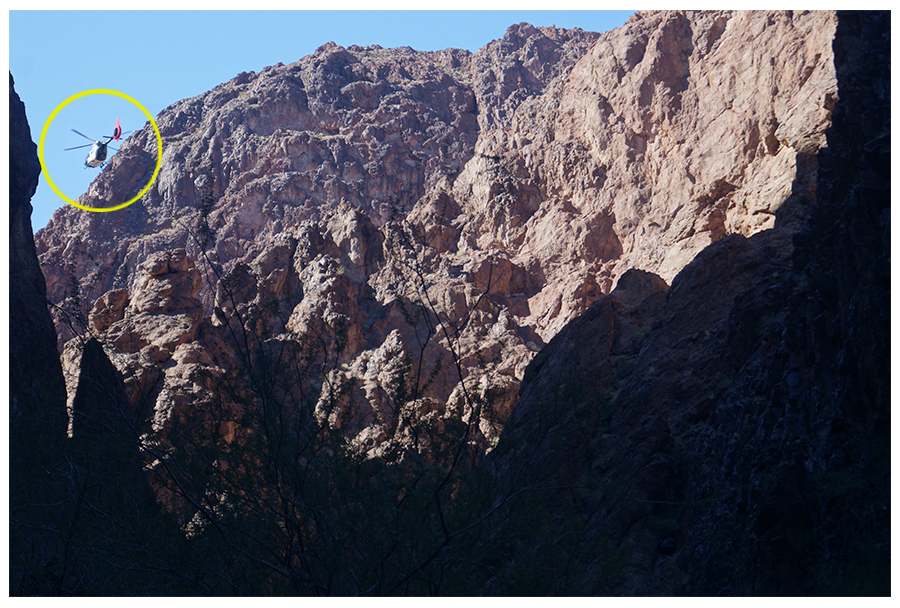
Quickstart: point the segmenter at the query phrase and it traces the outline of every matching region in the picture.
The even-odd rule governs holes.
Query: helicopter
[[[108,144],[112,141],[119,141],[124,133],[120,125],[120,119],[117,118],[115,127],[111,136],[104,136],[107,141],[97,140],[87,136],[74,129],[70,129],[77,134],[93,142],[92,144],[87,144],[64,149],[66,151],[92,146],[90,151],[85,161],[85,168],[91,167],[94,168],[98,167],[102,168],[105,164],[107,153]],[[116,147],[112,149],[117,151]]]

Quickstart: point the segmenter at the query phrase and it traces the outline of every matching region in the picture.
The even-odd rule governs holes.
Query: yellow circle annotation
[[[65,100],[55,108],[45,123],[41,133],[38,149],[39,159],[44,176],[51,187],[60,197],[68,203],[83,210],[98,212],[109,212],[123,209],[142,197],[149,189],[157,177],[161,167],[162,149],[162,140],[159,128],[152,115],[138,101],[126,94],[110,89],[90,89],[73,95]],[[53,120],[60,111],[75,100],[94,94],[106,94],[116,96],[128,101],[137,107],[148,119],[154,130],[158,148],[157,160],[154,172],[146,186],[133,198],[117,206],[100,208],[83,205],[66,196],[54,183],[49,174],[44,158],[44,144],[46,135]]]

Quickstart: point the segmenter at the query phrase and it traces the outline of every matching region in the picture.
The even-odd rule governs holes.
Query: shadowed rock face
[[[662,304],[649,278],[624,283],[561,331],[527,368],[518,403],[492,456],[513,488],[562,487],[554,502],[571,506],[588,526],[580,531],[589,546],[592,538],[605,538],[627,563],[597,592],[624,594],[850,594],[889,594],[890,436],[890,362],[889,75],[890,23],[887,13],[841,13],[833,45],[840,94],[826,148],[817,154],[816,201],[803,225],[791,200],[779,212],[774,229],[749,236],[731,235],[702,250],[674,279]],[[629,349],[616,344],[641,309],[651,311]],[[781,244],[792,233],[793,252],[786,256]]]
[[[10,99],[10,166],[9,170],[10,256],[10,409],[11,421],[32,417],[57,430],[65,427],[64,411],[58,408],[60,398],[64,399],[56,349],[56,335],[46,303],[45,281],[37,260],[30,217],[32,209],[30,202],[37,185],[40,168],[36,146],[32,140],[23,104],[14,90],[13,78],[10,73],[9,95]]]
[[[824,144],[836,89],[830,41],[836,22],[832,12],[675,12],[638,13],[624,27],[602,34],[518,24],[476,53],[450,49],[434,53],[328,44],[295,63],[242,74],[206,94],[171,105],[157,118],[164,141],[162,171],[147,195],[126,210],[102,215],[62,208],[36,237],[52,300],[90,326],[90,309],[100,299],[94,330],[119,332],[106,345],[134,338],[120,354],[132,357],[155,342],[110,304],[118,298],[155,298],[141,270],[151,255],[180,250],[197,266],[199,289],[183,296],[200,301],[201,318],[192,309],[186,341],[208,354],[211,369],[230,370],[236,327],[248,327],[264,344],[309,343],[304,337],[340,334],[340,340],[322,343],[337,357],[331,378],[340,411],[357,423],[346,427],[376,454],[398,433],[397,407],[369,403],[391,393],[381,367],[418,370],[408,396],[433,418],[473,409],[464,403],[474,394],[490,395],[494,411],[479,424],[483,442],[494,441],[515,401],[525,365],[565,324],[610,291],[629,268],[653,272],[668,282],[704,247],[730,234],[750,236],[781,221],[782,237],[773,238],[772,251],[783,257],[792,250],[787,227],[801,221],[815,196],[816,153]],[[156,145],[148,127],[130,136],[82,199],[97,207],[140,188],[151,172]],[[122,368],[126,383],[162,395],[158,371],[138,371],[168,361],[167,348]],[[59,322],[60,349],[73,333]]]
[[[65,390],[56,347],[57,338],[46,303],[44,278],[39,267],[32,235],[30,200],[37,186],[40,165],[30,131],[24,105],[15,91],[13,77],[10,73],[9,88],[9,122],[10,170],[9,211],[10,215],[9,258],[9,429],[10,593],[40,593],[42,585],[37,574],[53,556],[60,556],[63,545],[60,536],[54,533],[66,518],[64,482],[60,481],[59,470],[64,461],[63,447],[66,426]]]

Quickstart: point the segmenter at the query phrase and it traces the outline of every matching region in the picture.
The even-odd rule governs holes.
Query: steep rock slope
[[[589,521],[582,538],[604,538],[625,565],[590,592],[633,594],[888,594],[890,590],[890,316],[890,133],[889,14],[841,13],[834,44],[840,96],[826,148],[819,152],[816,202],[808,221],[798,226],[796,209],[780,209],[773,229],[747,237],[734,234],[706,248],[675,277],[663,303],[652,275],[625,283],[567,326],[527,368],[518,404],[492,456],[512,488],[552,488],[557,519],[568,504],[576,515],[554,531],[559,537],[576,521]],[[587,564],[581,575],[595,581],[597,565]],[[794,253],[786,255],[782,244],[792,234]]]
[[[565,324],[610,290],[629,268],[654,271],[668,282],[701,248],[729,234],[749,236],[772,225],[777,210],[787,223],[803,217],[814,196],[815,154],[823,144],[836,89],[830,42],[836,19],[829,12],[715,13],[663,12],[638,14],[624,27],[602,35],[518,25],[477,53],[325,46],[297,63],[242,75],[202,96],[177,103],[159,115],[164,145],[162,174],[143,200],[109,217],[64,208],[36,238],[48,281],[48,298],[68,312],[77,330],[98,334],[139,402],[148,404],[154,421],[163,426],[188,412],[202,383],[184,383],[178,370],[183,355],[209,375],[236,373],[257,348],[266,355],[301,352],[316,344],[314,381],[290,389],[316,404],[316,417],[344,430],[354,445],[373,457],[415,444],[413,426],[476,425],[470,440],[487,450],[513,408],[525,365]],[[84,197],[97,206],[140,189],[152,166],[154,146],[147,127],[126,142]],[[196,267],[198,281],[158,282],[148,266],[163,263],[154,256],[175,256]],[[198,300],[188,311],[140,309],[135,298]],[[185,321],[175,342],[141,315]],[[772,254],[789,256],[791,242],[773,237]],[[59,317],[61,343],[72,335]]]

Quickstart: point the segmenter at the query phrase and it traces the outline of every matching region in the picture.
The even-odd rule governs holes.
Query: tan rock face
[[[95,302],[89,316],[89,320],[92,331],[98,333],[105,331],[112,324],[123,319],[128,301],[128,292],[122,288],[118,290],[112,290],[106,293]]]
[[[511,413],[526,364],[564,325],[614,288],[628,269],[651,271],[668,282],[706,246],[731,234],[747,235],[799,222],[815,196],[816,161],[837,93],[831,46],[836,17],[830,12],[640,12],[624,27],[602,34],[518,25],[477,53],[327,46],[296,63],[241,75],[201,96],[176,103],[157,117],[165,141],[161,174],[144,200],[108,218],[64,208],[36,238],[52,302],[87,316],[92,330],[101,334],[134,397],[144,394],[171,417],[206,385],[191,376],[191,365],[221,373],[232,369],[246,344],[325,353],[316,362],[320,419],[347,429],[348,437],[372,453],[410,436],[408,426],[427,417],[439,426],[478,419],[475,441],[487,448]],[[147,130],[132,135],[83,199],[97,206],[107,193],[129,190],[149,168],[155,144]],[[773,250],[788,255],[790,240],[772,237]]]
[[[163,407],[173,384],[178,384],[190,376],[187,369],[201,360],[209,366],[211,359],[196,341],[201,320],[201,305],[196,298],[200,282],[199,272],[184,249],[153,253],[142,266],[135,290],[131,295],[125,290],[112,290],[96,301],[89,318],[93,333],[101,341],[108,356],[122,374],[129,400],[135,409]],[[80,337],[69,340],[63,351],[62,360],[68,395],[68,407],[71,417],[83,350],[83,341]],[[165,394],[157,396],[161,389]]]
[[[511,204],[522,227],[511,231],[511,222],[497,222],[500,232],[484,222],[478,227],[509,247],[532,240],[531,231],[544,232],[539,225],[528,226],[524,221],[537,209],[533,198],[560,199],[589,226],[596,216],[610,218],[611,231],[600,225],[597,232],[612,232],[621,247],[589,256],[585,247],[574,247],[573,261],[616,262],[599,273],[615,278],[629,265],[655,271],[669,281],[701,248],[734,231],[747,235],[773,226],[776,211],[793,190],[798,154],[812,154],[822,146],[837,88],[829,49],[835,20],[827,13],[804,14],[720,13],[687,14],[666,12],[648,15],[603,36],[556,87],[518,109],[511,132],[480,138],[477,152],[499,161],[482,167],[470,166],[456,187],[469,183],[463,207],[472,214],[493,214]],[[577,241],[581,232],[574,226],[567,241]],[[504,180],[515,185],[513,193],[503,193]]]

